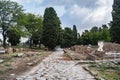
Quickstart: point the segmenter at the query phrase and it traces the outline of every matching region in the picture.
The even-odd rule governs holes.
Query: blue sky
[[[62,24],[60,25],[63,27],[71,27],[75,24],[76,25],[78,30],[80,33],[86,29],[89,29],[94,26],[99,26],[99,27],[103,24],[107,24],[108,22],[112,20],[111,14],[112,8],[113,0],[13,0],[11,1],[15,1],[22,5],[25,10],[25,12],[29,12],[31,13],[43,15],[44,13],[45,8],[48,7],[54,7],[54,8],[56,11],[60,19]]]

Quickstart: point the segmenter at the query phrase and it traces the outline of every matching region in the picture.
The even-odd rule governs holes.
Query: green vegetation
[[[0,26],[2,30],[3,40],[3,46],[6,47],[7,32],[8,29],[13,26],[16,25],[16,24],[20,18],[20,17],[23,12],[22,6],[20,5],[18,5],[18,3],[8,0],[0,0]]]
[[[56,12],[53,7],[49,7],[45,9],[44,16],[37,15],[30,13],[25,13],[22,6],[15,2],[8,0],[0,0],[0,26],[2,30],[3,40],[3,47],[7,46],[6,45],[6,41],[8,38],[8,43],[12,45],[10,46],[15,46],[19,45],[21,37],[26,37],[30,39],[25,43],[28,44],[31,48],[34,47],[40,47],[41,43],[42,44],[46,45],[44,46],[50,49],[54,49],[57,45],[60,45],[62,47],[70,47],[74,45],[89,45],[87,44],[97,45],[97,42],[100,41],[110,42],[111,41],[115,42],[120,43],[120,38],[118,34],[120,33],[120,29],[119,25],[120,18],[119,13],[120,13],[119,9],[119,5],[120,1],[118,0],[114,0],[112,16],[113,17],[113,21],[110,22],[109,25],[105,24],[100,27],[95,26],[90,29],[91,30],[86,30],[80,35],[77,30],[77,26],[73,24],[73,28],[65,27],[63,30],[62,28],[60,24],[61,24],[61,22]],[[109,27],[110,25],[110,29]]]
[[[28,31],[29,40],[29,44],[31,48],[33,44],[34,45],[39,44],[40,38],[41,40],[42,30],[42,17],[38,15],[33,15],[35,14],[27,13],[29,14],[25,14],[24,16],[26,20],[24,25],[26,30],[27,33]]]
[[[77,41],[77,36],[76,38],[77,33],[78,32],[74,30],[76,29],[72,30],[71,28],[67,27],[63,30],[63,41],[61,45],[63,46],[61,47],[69,47],[75,45]],[[76,27],[75,26],[75,28],[76,28]],[[75,35],[75,36],[74,37],[74,35]]]
[[[76,44],[77,42],[78,36],[77,38],[78,34],[77,30],[76,25],[73,25],[73,35],[74,39],[73,37],[74,43],[72,44]]]
[[[45,9],[43,24],[43,29],[42,42],[44,45],[50,49],[54,49],[57,45],[58,39],[60,38],[59,35],[60,24],[61,24],[59,19],[57,15],[55,10],[53,9],[55,8],[50,7]]]
[[[97,72],[97,76],[96,77],[100,78],[100,77],[106,80],[119,80],[120,78],[119,74],[120,76],[120,64],[116,64],[111,62],[107,63],[95,64],[93,64],[89,65],[89,69],[94,72],[94,71]]]
[[[112,13],[113,21],[111,22],[111,26],[110,31],[112,39],[113,42],[120,43],[120,38],[118,34],[120,33],[120,0],[114,0],[113,9]]]
[[[0,74],[3,74],[4,73],[1,69],[0,72]]]
[[[17,46],[18,43],[19,45],[21,36],[16,28],[11,28],[8,30],[7,31],[8,42],[11,43],[11,46]]]
[[[81,40],[81,44],[86,45],[90,44],[95,45],[97,45],[97,42],[100,41],[110,42],[111,40],[109,28],[105,25],[102,25],[102,29],[101,27],[99,28],[95,26],[96,27],[94,27],[90,30],[86,30],[82,33]]]
[[[3,65],[9,67],[10,67],[10,64],[6,63],[6,64]]]

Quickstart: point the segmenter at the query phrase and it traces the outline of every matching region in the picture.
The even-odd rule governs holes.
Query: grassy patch
[[[4,73],[1,69],[0,72],[0,74],[3,74]]]
[[[10,67],[10,64],[6,64],[8,63],[4,64],[4,66],[9,67]]]
[[[120,64],[115,64],[111,62],[109,63],[105,63],[95,64],[91,64],[89,65],[89,69],[93,71],[97,71],[99,77],[100,77],[106,80],[120,80]]]
[[[12,60],[11,59],[10,57],[6,57],[5,59],[4,57],[4,62],[8,62]]]
[[[11,67],[7,68],[8,71],[13,70],[13,68],[9,68]]]

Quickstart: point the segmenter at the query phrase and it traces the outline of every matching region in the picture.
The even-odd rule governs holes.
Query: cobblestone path
[[[92,76],[86,71],[82,68],[82,65],[76,65],[76,62],[72,61],[62,60],[63,51],[61,50],[57,51],[54,52],[42,61],[42,63],[41,63],[35,67],[30,71],[25,73],[22,75],[17,77],[17,80],[95,80],[93,76]]]

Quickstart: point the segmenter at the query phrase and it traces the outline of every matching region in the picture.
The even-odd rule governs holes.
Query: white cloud
[[[96,9],[92,10],[88,13],[87,18],[86,16],[83,22],[89,21],[90,19],[90,22],[95,23],[101,23],[102,25],[102,21],[104,24],[104,22],[108,22],[109,20],[113,20],[111,18],[112,4],[112,0],[99,0],[97,1],[99,2],[95,3],[99,5]]]
[[[31,3],[29,2],[41,3],[44,1],[42,0],[10,0],[13,1],[20,3]]]
[[[66,11],[64,6],[54,6],[54,8],[56,11],[58,15],[58,17],[59,17],[63,16],[66,12]]]
[[[92,11],[93,10],[89,11],[89,12],[86,16],[83,21],[84,22],[90,21],[92,23],[101,23],[105,20],[106,16],[107,16],[111,17],[112,16],[107,14],[110,14],[111,10],[112,9],[108,9],[107,7],[100,7],[96,9]]]
[[[73,15],[77,16],[81,16],[82,15],[80,14],[85,15],[89,13],[89,9],[84,7],[81,7],[76,4],[74,5],[73,6],[70,11],[70,14]]]
[[[78,31],[80,31],[84,29],[89,29],[90,27],[97,26],[101,26],[102,24],[106,24],[110,21],[112,20],[112,16],[111,15],[113,0],[97,0],[97,2],[95,3],[97,6],[92,8],[86,7],[80,6],[82,5],[74,4],[69,10],[69,19],[71,19],[70,22],[72,19],[72,23],[77,25],[81,27],[77,28],[81,30]]]
[[[25,1],[29,3],[30,2],[42,3],[44,1],[42,0],[27,0]]]
[[[20,2],[20,0],[9,0],[11,1]]]
[[[113,0],[98,0],[96,3],[96,4],[101,6],[105,6],[113,4]]]
[[[22,4],[28,4],[27,6],[30,6],[26,8],[27,7],[23,5],[24,7],[27,11],[28,12],[39,13],[43,15],[44,11],[44,10],[46,7],[50,7],[50,6],[54,7],[58,15],[62,21],[61,20],[62,24],[62,25],[67,26],[71,26],[72,24],[76,24],[78,27],[79,31],[83,30],[84,29],[89,29],[90,27],[97,26],[101,26],[102,24],[106,24],[111,20],[112,20],[111,14],[112,8],[113,0],[73,0],[75,1],[71,0],[14,0],[12,1],[16,1]],[[36,3],[37,7],[30,7],[32,6],[32,2]]]

